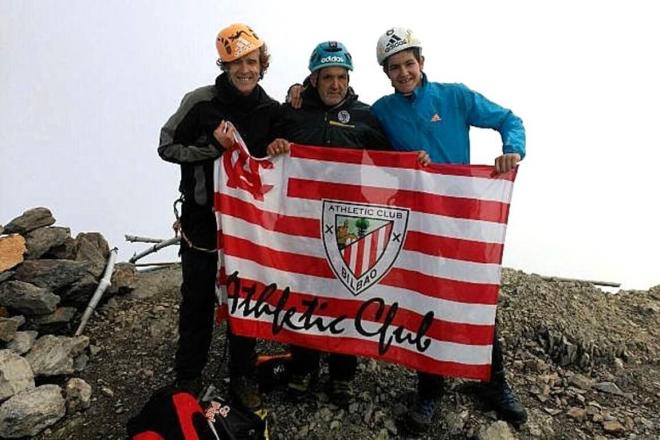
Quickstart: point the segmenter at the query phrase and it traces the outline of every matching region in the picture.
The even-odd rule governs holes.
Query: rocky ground
[[[496,420],[494,413],[480,402],[470,382],[453,380],[442,402],[441,414],[425,439],[594,439],[617,438],[660,439],[660,285],[648,291],[621,291],[616,295],[606,294],[589,283],[546,281],[537,276],[505,269],[499,311],[500,335],[504,343],[509,380],[529,411],[529,422],[518,429]],[[140,410],[152,391],[172,380],[180,274],[177,268],[140,273],[138,287],[128,295],[113,297],[94,314],[84,333],[90,338],[90,360],[79,376],[93,387],[91,408],[68,416],[34,438],[45,440],[66,439],[124,439],[126,421]],[[406,410],[406,395],[414,388],[415,375],[403,368],[362,358],[355,383],[356,397],[346,411],[330,404],[321,385],[313,398],[298,404],[289,403],[281,389],[265,394],[272,439],[380,439],[407,438],[398,428],[397,419]],[[225,391],[222,364],[224,345],[223,328],[219,328],[212,347],[211,362],[206,371],[206,381]],[[262,341],[258,349],[263,353],[281,352],[281,347]]]

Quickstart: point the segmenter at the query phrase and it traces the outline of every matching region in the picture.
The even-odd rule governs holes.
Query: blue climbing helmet
[[[311,73],[326,67],[343,67],[349,70],[353,70],[352,58],[350,54],[342,43],[335,41],[327,41],[317,45],[310,56],[309,67]]]

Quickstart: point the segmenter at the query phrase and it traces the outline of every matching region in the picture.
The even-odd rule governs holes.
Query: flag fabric
[[[219,269],[218,285],[233,331],[239,335],[270,339],[325,351],[367,356],[442,375],[487,380],[490,376],[491,354],[505,233],[516,170],[495,177],[492,166],[418,165],[417,154],[292,145],[290,153],[263,159],[251,158],[239,141],[216,162],[215,203],[218,226]]]

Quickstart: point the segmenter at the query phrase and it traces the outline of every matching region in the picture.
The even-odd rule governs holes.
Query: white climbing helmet
[[[415,35],[411,29],[400,27],[396,27],[388,30],[379,38],[377,45],[377,59],[379,64],[383,65],[387,57],[404,50],[417,47],[421,50],[421,42]]]

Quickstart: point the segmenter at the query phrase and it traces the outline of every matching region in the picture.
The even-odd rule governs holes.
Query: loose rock
[[[60,387],[56,385],[48,384],[16,394],[0,406],[0,437],[7,438],[18,438],[28,436],[34,436],[64,417],[66,410]]]
[[[9,281],[4,283],[0,284],[0,305],[18,310],[20,312],[29,315],[37,315],[48,314],[54,312],[61,298],[54,294],[49,290],[45,288],[41,288],[29,283],[21,281]]]
[[[9,234],[13,233],[24,234],[31,231],[45,226],[49,226],[55,223],[55,221],[49,209],[42,207],[38,207],[26,211],[21,215],[13,219],[5,226],[4,233]]]
[[[502,421],[498,421],[491,424],[486,428],[481,430],[479,433],[479,440],[515,440],[516,437],[512,433],[507,423]]]
[[[78,378],[72,378],[67,381],[65,388],[66,402],[68,412],[71,413],[78,411],[82,411],[89,408],[91,404],[91,400],[92,390],[91,386],[82,379]]]
[[[74,372],[74,358],[80,354],[86,349],[89,344],[89,338],[85,336],[71,337],[45,335],[38,339],[35,343],[32,349],[25,357],[30,364],[35,376],[49,376],[65,374],[70,374]]]
[[[16,271],[14,277],[16,280],[28,282],[54,291],[60,288],[71,284],[81,278],[86,272],[88,263],[65,260],[27,260]]]
[[[45,227],[36,229],[26,234],[27,259],[36,259],[40,258],[52,248],[63,245],[67,238],[70,238],[70,229],[65,227]]]
[[[8,342],[13,340],[20,325],[16,319],[0,317],[0,341]]]
[[[25,240],[21,235],[13,235],[0,237],[0,272],[3,272],[13,268],[24,261],[23,255],[26,251]]]
[[[32,347],[39,333],[35,331],[17,331],[12,341],[7,344],[7,348],[11,350],[20,355],[27,353]]]
[[[34,376],[29,364],[26,360],[11,350],[0,350],[0,402],[22,391],[30,389],[35,387]]]

